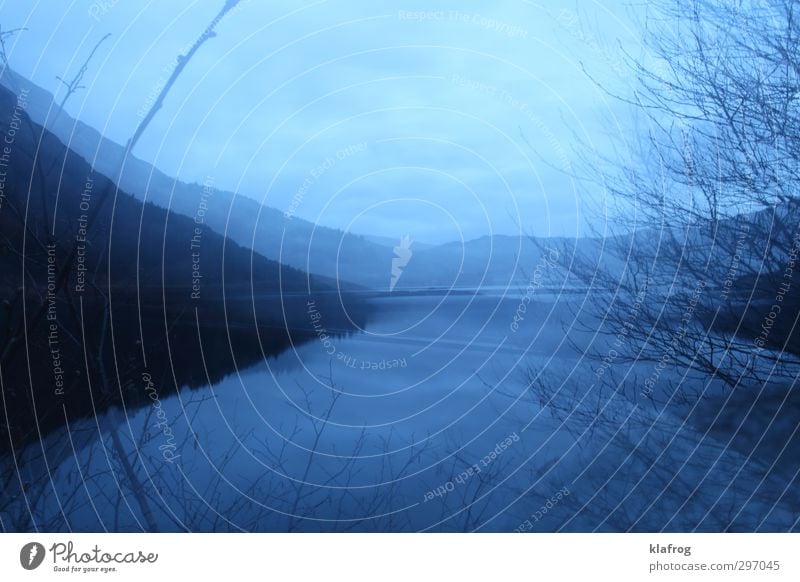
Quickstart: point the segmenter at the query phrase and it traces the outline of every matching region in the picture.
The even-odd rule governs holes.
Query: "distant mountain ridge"
[[[347,289],[350,283],[380,291],[441,287],[519,286],[532,276],[546,277],[550,286],[565,281],[568,262],[542,271],[537,265],[542,261],[542,243],[523,236],[493,235],[467,241],[433,245],[411,241],[409,260],[399,273],[391,271],[397,259],[395,249],[400,241],[376,235],[359,235],[315,224],[259,203],[251,198],[215,188],[214,184],[190,184],[168,176],[150,164],[131,155],[119,180],[120,188],[140,199],[193,219],[201,210],[205,224],[214,231],[271,259],[303,271],[337,280]],[[98,172],[114,176],[122,164],[126,148],[101,135],[97,130],[71,117],[56,104],[51,93],[7,69],[0,77],[0,83],[12,88],[22,86],[28,89],[28,113],[34,121],[48,128],[74,151],[92,164]],[[566,245],[594,256],[602,252],[600,239],[551,239],[551,247]]]

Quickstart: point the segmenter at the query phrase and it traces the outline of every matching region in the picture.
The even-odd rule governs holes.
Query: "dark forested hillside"
[[[125,152],[125,148],[102,135],[90,126],[73,119],[55,103],[50,93],[6,68],[0,75],[0,84],[8,88],[25,87],[29,96],[28,113],[34,121],[46,127],[63,142],[68,142],[72,151],[90,161],[99,173],[117,175],[120,187],[140,200],[145,200],[180,215],[192,218],[201,213],[205,225],[243,246],[253,249],[263,256],[311,273],[341,280],[343,285],[351,283],[382,289],[388,287],[390,279],[392,251],[390,246],[381,245],[354,234],[312,223],[299,217],[290,208],[285,211],[263,205],[251,198],[202,184],[187,183],[168,176],[153,166]],[[363,268],[366,263],[371,269]]]
[[[337,297],[329,283],[268,259],[223,237],[198,222],[133,198],[26,116],[26,92],[17,95],[0,88],[0,165],[2,193],[0,211],[0,296],[3,302],[0,318],[0,361],[5,396],[3,417],[10,426],[11,441],[0,442],[0,449],[15,448],[71,420],[94,414],[111,405],[138,406],[153,395],[143,389],[143,377],[155,381],[160,397],[186,386],[203,386],[314,335],[312,324],[306,314],[305,303],[313,296],[318,309],[325,309],[326,323],[332,330],[349,328]],[[357,309],[349,314],[359,320]]]

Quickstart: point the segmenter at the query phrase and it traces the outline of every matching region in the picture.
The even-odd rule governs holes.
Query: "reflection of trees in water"
[[[214,397],[195,390],[181,398],[181,415],[168,421],[174,442],[168,444],[157,423],[158,408],[151,406],[138,415],[124,418],[119,410],[83,423],[44,440],[42,449],[35,445],[2,462],[3,504],[0,509],[3,527],[8,531],[103,531],[265,531],[396,531],[409,529],[409,514],[398,510],[399,492],[404,477],[418,464],[427,446],[407,443],[403,456],[389,453],[398,446],[393,437],[372,438],[363,430],[348,450],[331,452],[326,433],[331,430],[330,419],[341,394],[332,381],[325,388],[329,395],[328,403],[321,407],[313,402],[311,393],[303,390],[307,415],[296,415],[288,426],[281,427],[281,435],[256,436],[251,429],[245,436],[233,438],[225,449],[200,443],[211,436],[194,434],[198,410]],[[356,484],[364,471],[359,456],[366,451],[375,458],[367,471],[384,485],[371,487]],[[161,452],[174,446],[176,453],[165,457]],[[263,470],[248,470],[258,464]]]
[[[531,403],[541,405],[574,440],[572,459],[546,479],[551,488],[566,482],[574,493],[561,502],[562,508],[538,524],[540,531],[596,531],[785,531],[796,528],[800,514],[793,491],[797,479],[798,461],[784,448],[792,439],[784,428],[770,432],[767,426],[776,408],[763,405],[749,413],[741,401],[721,406],[719,398],[700,401],[691,398],[671,402],[637,398],[642,383],[633,377],[624,382],[619,377],[594,383],[562,382],[533,370],[528,373]],[[729,424],[752,424],[750,440],[741,435],[737,442],[733,440]],[[673,382],[674,393],[680,395],[679,382]],[[766,438],[757,451],[756,440]]]

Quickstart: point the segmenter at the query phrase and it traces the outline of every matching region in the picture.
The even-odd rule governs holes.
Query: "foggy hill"
[[[6,68],[0,78],[0,83],[14,91],[25,88],[29,94],[27,112],[35,122],[47,128],[76,153],[93,164],[97,172],[118,177],[120,188],[136,197],[193,219],[201,209],[207,226],[243,246],[249,247],[268,258],[308,272],[342,280],[345,286],[349,282],[371,287],[386,288],[390,279],[392,250],[361,236],[318,225],[261,204],[251,198],[204,185],[184,182],[168,176],[150,164],[134,156],[127,157],[123,173],[118,174],[126,151],[123,146],[103,136],[96,130],[82,122],[75,120],[54,101],[52,94]]]
[[[358,307],[344,313],[330,283],[265,258],[184,217],[139,200],[122,191],[49,132],[27,120],[23,93],[18,97],[0,87],[0,130],[4,146],[0,151],[0,302],[0,338],[4,395],[2,419],[8,419],[12,445],[4,438],[0,448],[19,446],[75,418],[92,416],[112,405],[140,406],[148,401],[141,382],[144,372],[158,384],[160,398],[184,387],[200,387],[271,356],[297,342],[313,339],[316,334],[305,305],[313,299],[331,329],[347,329],[349,316],[364,323]]]

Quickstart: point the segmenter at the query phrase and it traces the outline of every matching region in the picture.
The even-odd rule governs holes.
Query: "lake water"
[[[578,330],[584,294],[541,294],[530,300],[498,290],[484,293],[383,295],[363,298],[375,309],[358,333],[343,334],[327,327],[325,311],[312,302],[305,311],[316,332],[311,339],[244,369],[235,370],[214,385],[156,398],[151,406],[129,411],[112,411],[50,435],[44,446],[49,462],[40,460],[42,447],[31,445],[23,456],[29,481],[46,484],[36,496],[37,514],[51,514],[55,529],[136,530],[146,527],[119,462],[121,446],[131,461],[131,470],[149,495],[153,522],[163,530],[366,531],[620,529],[622,523],[645,529],[719,529],[715,519],[742,507],[742,493],[750,492],[748,528],[755,516],[787,516],[773,509],[784,501],[785,477],[775,480],[747,455],[724,445],[725,434],[710,438],[682,420],[677,411],[632,404],[613,392],[602,392],[592,380],[595,363],[584,357],[587,348],[604,349],[592,332]],[[565,394],[568,408],[556,420],[541,390],[530,390],[531,374],[544,371],[538,380]],[[710,466],[731,476],[723,492],[705,477]],[[194,364],[201,369],[213,354],[204,354]],[[57,519],[68,514],[68,527]],[[155,381],[150,393],[161,393]],[[109,437],[115,430],[120,444]]]
[[[124,486],[98,474],[114,455],[107,442],[108,426],[116,426],[142,480],[164,492],[158,519],[163,529],[210,529],[211,515],[224,515],[224,529],[470,529],[488,522],[489,529],[511,529],[528,510],[508,514],[505,505],[526,494],[538,471],[553,465],[570,443],[529,395],[526,371],[532,367],[573,366],[580,358],[565,345],[563,327],[575,299],[523,301],[519,294],[462,292],[458,294],[385,295],[366,298],[374,309],[368,323],[356,333],[343,335],[327,327],[325,311],[310,302],[306,313],[317,335],[255,365],[235,371],[212,386],[163,396],[142,409],[107,413],[96,419],[73,422],[67,435],[63,429],[47,438],[48,464],[37,468],[51,474],[55,483],[83,481],[87,493]],[[106,520],[104,509],[87,506],[69,512],[73,527],[90,530]],[[190,516],[179,498],[198,497],[204,517]],[[138,529],[133,509],[117,519],[121,528]],[[148,378],[148,394],[159,395],[158,383]],[[214,354],[197,355],[198,369]],[[238,510],[224,509],[227,502],[240,504]],[[97,442],[98,427],[107,437]],[[54,493],[49,503],[54,509],[58,504]],[[27,452],[36,457],[38,445]]]
[[[556,302],[526,303],[520,320],[521,297],[484,294],[464,294],[447,297],[432,295],[371,298],[376,314],[359,334],[335,338],[325,324],[325,313],[309,305],[308,314],[316,322],[317,337],[257,366],[231,376],[210,389],[214,405],[204,403],[192,426],[202,427],[199,445],[207,450],[225,450],[222,444],[243,443],[239,454],[244,467],[269,473],[280,466],[276,479],[310,483],[309,487],[341,486],[340,480],[327,481],[346,465],[346,483],[361,499],[391,491],[392,501],[382,509],[383,513],[402,510],[415,529],[432,526],[463,505],[457,501],[463,492],[449,491],[452,471],[457,478],[469,466],[478,463],[482,480],[491,473],[492,487],[510,475],[512,482],[501,485],[503,499],[530,485],[530,471],[555,459],[567,442],[554,434],[553,422],[526,395],[528,367],[566,365],[579,359],[563,340],[564,307]],[[272,450],[287,446],[281,463],[258,454],[267,442]],[[349,520],[363,515],[359,501],[344,511]],[[429,493],[442,486],[453,501],[451,511],[440,496]],[[474,484],[467,484],[468,473],[458,485],[471,492],[480,481],[476,472]],[[537,460],[525,464],[530,453],[541,444]],[[491,453],[510,438],[512,445],[502,447],[502,455]],[[307,460],[314,450],[314,463],[308,470]],[[429,512],[436,506],[436,520]],[[314,431],[324,426],[321,437]]]

